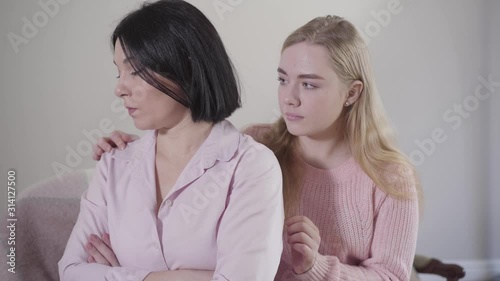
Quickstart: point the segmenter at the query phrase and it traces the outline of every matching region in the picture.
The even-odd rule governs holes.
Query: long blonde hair
[[[370,65],[367,47],[354,25],[342,18],[337,16],[317,17],[288,36],[283,45],[282,52],[287,48],[298,43],[305,42],[322,46],[328,50],[331,65],[343,82],[348,83],[358,80],[362,82],[364,87],[358,100],[349,107],[345,107],[343,112],[339,118],[343,118],[345,137],[349,145],[354,158],[366,174],[372,179],[376,186],[389,195],[401,199],[420,198],[420,184],[414,168],[408,159],[395,145],[392,126],[388,120],[376,89]],[[302,181],[302,174],[295,161],[297,138],[289,133],[284,120],[280,118],[273,126],[272,131],[261,140],[276,154],[282,168],[283,176],[285,208],[288,214],[294,208],[300,196]],[[401,186],[411,186],[403,190]]]

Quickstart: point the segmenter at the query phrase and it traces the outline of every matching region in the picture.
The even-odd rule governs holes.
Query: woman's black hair
[[[237,108],[241,107],[240,88],[235,70],[218,33],[207,17],[202,12],[192,5],[182,0],[161,0],[153,2],[146,2],[137,10],[130,13],[118,24],[111,37],[113,51],[118,39],[123,49],[126,57],[139,76],[151,85],[191,110],[193,121],[219,122],[230,116]],[[157,75],[164,77],[177,84],[184,93],[179,94],[174,92],[162,83]]]

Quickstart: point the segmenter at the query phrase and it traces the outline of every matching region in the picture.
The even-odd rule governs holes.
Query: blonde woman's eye
[[[301,84],[303,85],[302,86],[307,89],[313,89],[317,88],[315,85],[305,82]]]

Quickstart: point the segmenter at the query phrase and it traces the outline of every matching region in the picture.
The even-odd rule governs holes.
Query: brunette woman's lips
[[[136,110],[136,108],[131,108],[127,107],[128,112],[131,117]]]
[[[297,121],[303,119],[304,117],[299,115],[293,114],[287,114],[289,113],[285,114],[285,118],[290,121]]]

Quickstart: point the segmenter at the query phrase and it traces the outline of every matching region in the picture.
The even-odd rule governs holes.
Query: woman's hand
[[[101,159],[99,158],[106,152],[111,152],[112,149],[117,147],[121,149],[125,148],[127,143],[132,142],[140,138],[139,136],[128,134],[122,131],[116,130],[111,133],[110,137],[105,137],[99,138],[97,142],[93,148],[93,159],[97,161]]]
[[[315,262],[321,240],[319,230],[313,222],[308,218],[304,216],[297,216],[289,218],[285,222],[287,237],[286,243],[287,242],[291,248],[293,271],[297,274],[301,274],[306,272],[312,268]]]
[[[101,238],[96,235],[92,234],[89,239],[89,242],[85,246],[86,250],[89,255],[88,259],[88,263],[97,263],[109,266],[115,267],[119,267],[120,265],[112,249],[109,234],[105,233]]]
[[[97,263],[118,268],[120,265],[112,249],[109,234],[105,233],[101,238],[93,234],[90,236],[89,241],[85,246],[87,253],[89,254],[88,263]],[[154,272],[148,274],[144,281],[196,281],[211,281],[215,271],[195,270],[181,269],[183,270],[174,270]]]

